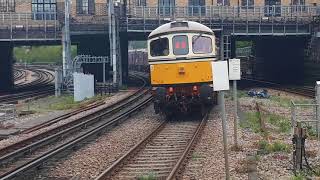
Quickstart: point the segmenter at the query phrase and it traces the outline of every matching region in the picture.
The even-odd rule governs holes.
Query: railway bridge
[[[117,60],[122,67],[122,75],[125,80],[128,73],[127,64],[128,42],[134,40],[145,40],[149,33],[158,26],[167,22],[180,19],[197,21],[204,24],[213,29],[223,45],[219,52],[224,54],[225,59],[235,56],[235,42],[239,39],[250,39],[255,41],[257,53],[268,58],[279,60],[274,54],[280,53],[279,49],[292,55],[284,58],[297,59],[296,55],[301,58],[301,50],[305,49],[308,44],[314,44],[319,36],[319,31],[314,23],[320,14],[320,6],[313,2],[285,2],[273,4],[267,0],[263,3],[258,1],[253,4],[248,1],[244,1],[239,4],[225,0],[221,4],[220,0],[193,5],[180,1],[170,4],[172,0],[159,0],[158,4],[155,0],[141,1],[127,1],[115,2],[114,14],[116,30],[117,53]],[[46,1],[34,0],[5,0],[0,2],[0,91],[9,90],[13,87],[12,66],[14,61],[13,50],[14,46],[33,45],[50,45],[65,44],[65,0],[50,0]],[[78,54],[101,56],[110,56],[109,34],[110,10],[107,0],[76,0],[71,4],[70,19],[69,23],[71,43],[78,46]],[[98,81],[102,79],[102,68],[88,66],[83,69],[96,74]],[[107,70],[111,71],[111,65],[107,65]],[[269,63],[269,69],[274,67]],[[294,61],[299,64],[298,60]]]

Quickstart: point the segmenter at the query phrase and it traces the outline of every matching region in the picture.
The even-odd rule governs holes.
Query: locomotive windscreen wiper
[[[200,33],[196,38],[196,39],[192,41],[192,44],[196,44],[194,43],[201,37],[203,33]]]

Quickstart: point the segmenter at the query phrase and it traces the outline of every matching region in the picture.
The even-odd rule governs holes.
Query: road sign
[[[241,73],[240,70],[240,59],[229,59],[229,80],[239,80],[241,79],[240,74]]]

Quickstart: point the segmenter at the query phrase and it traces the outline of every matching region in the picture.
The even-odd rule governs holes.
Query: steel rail
[[[131,160],[130,159],[134,158],[136,154],[137,154],[145,148],[149,142],[150,142],[155,138],[156,138],[158,134],[165,129],[165,126],[167,122],[163,121],[163,122],[143,139],[140,141],[125,154],[99,175],[95,180],[99,180],[112,179],[112,178],[115,174],[121,170],[121,166],[128,163],[126,162]],[[176,175],[178,171],[181,167],[183,163],[195,142],[196,142],[196,140],[200,135],[207,121],[209,112],[207,112],[197,126],[197,127],[193,134],[191,139],[190,139],[185,147],[185,148],[181,155],[166,178],[167,179],[173,179]],[[167,165],[170,167],[170,164]]]
[[[109,106],[96,111],[96,112],[88,114],[75,120],[68,122],[65,124],[61,125],[49,130],[36,135],[32,136],[28,138],[0,149],[0,163],[7,159],[13,156],[13,154],[18,154],[27,150],[29,148],[23,149],[29,145],[33,144],[47,137],[55,134],[60,133],[64,130],[70,128],[76,128],[83,125],[97,121],[97,117],[103,117],[119,111],[124,107],[134,103],[135,101],[149,93],[149,89],[145,90],[145,86],[146,84],[144,80],[144,85],[135,92],[131,95],[117,102],[112,104]],[[55,119],[51,121],[39,126],[47,126],[55,123],[62,120],[62,118],[58,118],[60,119]],[[71,114],[65,116],[66,118],[71,116]]]
[[[152,98],[152,96],[150,95],[144,99],[140,99],[140,102],[138,102],[130,107],[124,111],[120,111],[116,116],[104,122],[82,134],[78,135],[77,137],[73,138],[67,142],[62,144],[57,147],[54,147],[54,149],[50,149],[41,155],[35,158],[33,158],[27,162],[22,165],[19,166],[12,170],[1,175],[1,180],[12,178],[14,178],[33,168],[38,166],[47,161],[51,158],[58,154],[67,150],[71,147],[75,146],[91,137],[104,131],[109,127],[117,123],[123,119],[126,118],[146,105],[151,102]]]
[[[292,87],[284,86],[280,84],[263,80],[253,79],[244,77],[244,78],[241,79],[246,81],[258,83],[261,85],[263,85],[269,87],[273,89],[279,90],[291,93],[304,96],[307,97],[314,98],[315,96],[315,89],[310,87],[298,87],[296,88]]]

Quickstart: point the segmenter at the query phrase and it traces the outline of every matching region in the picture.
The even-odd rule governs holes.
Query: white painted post
[[[238,141],[237,132],[238,122],[237,107],[237,81],[235,80],[233,80],[233,92],[234,108],[234,145],[237,149],[238,145]]]
[[[233,80],[233,91],[234,107],[233,113],[234,111],[234,146],[237,147],[238,147],[238,145],[237,138],[238,140],[237,133],[238,120],[237,111],[237,83],[236,81],[241,79],[240,60],[241,59],[229,59],[229,80]]]
[[[229,164],[228,157],[228,149],[227,144],[228,144],[227,140],[227,136],[226,121],[226,117],[225,104],[224,91],[220,91],[219,94],[221,104],[222,122],[223,134],[223,138],[224,152],[225,166],[226,180],[229,180],[230,178]]]
[[[317,81],[316,84],[316,95],[317,111],[317,121],[316,125],[317,127],[316,126],[317,131],[318,139],[320,139],[320,106],[319,108],[320,102],[320,81]]]

